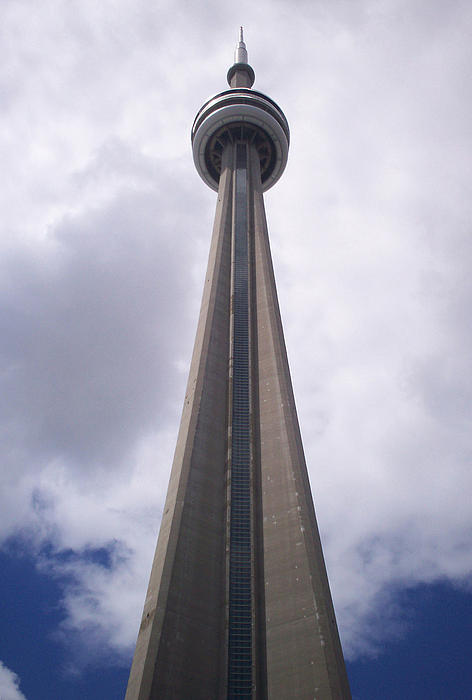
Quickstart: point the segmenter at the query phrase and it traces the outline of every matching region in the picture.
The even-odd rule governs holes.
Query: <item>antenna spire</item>
[[[243,63],[248,64],[248,56],[243,36],[243,28],[241,25],[239,32],[239,41],[235,50],[234,63]]]
[[[239,40],[234,53],[234,63],[228,71],[227,78],[229,84],[231,88],[237,88],[242,87],[247,88],[251,88],[255,79],[254,71],[248,63],[248,55],[243,35],[243,27],[241,26],[239,30]]]

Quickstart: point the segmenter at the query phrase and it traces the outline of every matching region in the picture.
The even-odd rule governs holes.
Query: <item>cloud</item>
[[[360,14],[356,27],[343,17],[300,26],[298,57],[301,65],[317,65],[308,81],[306,71],[294,71],[281,104],[287,106],[292,132],[291,160],[285,176],[297,183],[296,190],[280,184],[277,193],[269,193],[267,206],[287,341],[310,473],[345,648],[350,656],[374,651],[391,634],[397,634],[395,595],[401,588],[445,578],[457,586],[470,575],[470,516],[466,495],[471,489],[469,412],[470,341],[468,317],[470,286],[465,270],[470,264],[470,197],[464,194],[470,174],[464,157],[470,138],[470,101],[462,93],[463,67],[470,64],[470,47],[460,26],[469,25],[472,17],[464,4],[458,3],[443,13],[439,5],[434,5],[435,41],[428,40],[430,18],[419,12],[420,4],[397,12],[386,2],[381,10]]]
[[[175,409],[170,390],[182,378],[177,362],[188,359],[181,353],[179,340],[187,337],[188,320],[184,304],[194,291],[191,276],[177,273],[180,268],[188,270],[197,252],[195,236],[182,246],[176,235],[177,230],[198,232],[189,210],[178,211],[179,198],[193,199],[183,183],[164,171],[162,164],[158,176],[138,188],[120,186],[105,203],[64,219],[49,233],[47,241],[32,248],[20,247],[2,259],[2,339],[0,347],[2,362],[0,418],[4,427],[4,440],[16,465],[13,473],[29,468],[33,459],[38,468],[54,460],[90,472],[112,464],[114,469],[122,468],[137,441],[159,424],[164,427]],[[130,157],[131,178],[135,178],[135,165]],[[165,194],[161,183],[163,179],[170,188]],[[171,324],[175,334],[167,332]]]
[[[94,201],[78,213],[62,218],[35,247],[20,246],[2,260],[2,365],[0,415],[9,469],[3,469],[1,536],[7,538],[21,533],[36,553],[39,567],[64,582],[64,629],[74,630],[85,645],[75,645],[76,664],[82,655],[76,650],[110,645],[128,650],[134,640],[136,614],[145,592],[143,570],[149,569],[175,436],[175,424],[180,408],[180,396],[173,393],[178,386],[183,392],[191,335],[197,321],[187,308],[199,305],[190,298],[196,293],[191,268],[200,255],[198,239],[201,225],[194,222],[190,208],[179,207],[180,200],[190,204],[194,198],[184,179],[157,162],[116,141],[105,143],[83,171],[72,174],[79,187],[94,188]],[[107,565],[88,560],[91,551],[110,551]],[[130,591],[131,612],[124,603],[123,590]],[[183,247],[179,233],[188,231],[188,239]]]
[[[23,536],[42,570],[62,580],[64,620],[60,631],[66,645],[74,637],[76,664],[87,664],[86,650],[113,649],[126,656],[135,638],[163,503],[199,305],[215,198],[198,180],[191,161],[188,132],[194,114],[209,92],[221,90],[239,20],[219,3],[207,6],[131,3],[124,0],[113,5],[43,3],[40,10],[20,1],[2,5],[5,51],[0,77],[5,102],[3,216],[1,247],[0,425],[3,449],[1,538]],[[267,196],[267,209],[285,330],[309,468],[342,634],[348,654],[372,653],[389,634],[402,634],[394,601],[397,589],[444,578],[459,586],[470,573],[470,452],[469,410],[471,395],[470,268],[470,43],[467,30],[472,18],[468,3],[298,3],[297,10],[281,2],[241,5],[257,87],[274,97],[288,113],[292,136],[289,165],[282,181]],[[218,29],[208,32],[208,12]]]
[[[0,661],[0,697],[4,700],[27,700],[19,688],[19,679],[17,675],[9,669]]]

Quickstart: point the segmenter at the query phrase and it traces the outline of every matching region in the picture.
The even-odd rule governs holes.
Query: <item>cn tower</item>
[[[217,194],[216,213],[201,308],[181,422],[160,531],[125,700],[315,700],[351,698],[310,489],[290,377],[270,251],[263,194],[280,179],[287,162],[290,136],[287,120],[276,102],[252,88],[256,76],[248,61],[242,31],[227,78],[230,88],[209,99],[197,114],[192,129],[193,157],[198,174]]]

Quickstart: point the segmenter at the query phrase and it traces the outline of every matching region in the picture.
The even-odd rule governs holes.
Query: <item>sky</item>
[[[471,406],[472,400],[472,191],[472,5],[466,0],[261,0],[257,2],[138,0],[4,0],[0,5],[0,179],[0,691],[0,700],[117,699],[124,695],[169,476],[202,291],[216,196],[198,177],[191,157],[190,130],[195,113],[210,95],[222,91],[241,23],[258,88],[283,108],[292,130],[288,165],[282,178],[265,197],[279,297],[303,440],[353,697],[357,700],[461,700],[472,696],[472,610]]]

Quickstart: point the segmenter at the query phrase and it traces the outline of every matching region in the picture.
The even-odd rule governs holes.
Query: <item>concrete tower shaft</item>
[[[349,700],[350,694],[310,490],[293,395],[274,278],[262,193],[280,177],[287,161],[289,133],[284,115],[271,99],[248,88],[235,87],[209,100],[198,113],[191,133],[197,171],[208,185],[219,192],[203,298],[179,434],[162,521],[127,691],[126,700],[289,700]],[[241,61],[229,79],[249,74]],[[238,61],[244,56],[245,47],[237,46]]]

